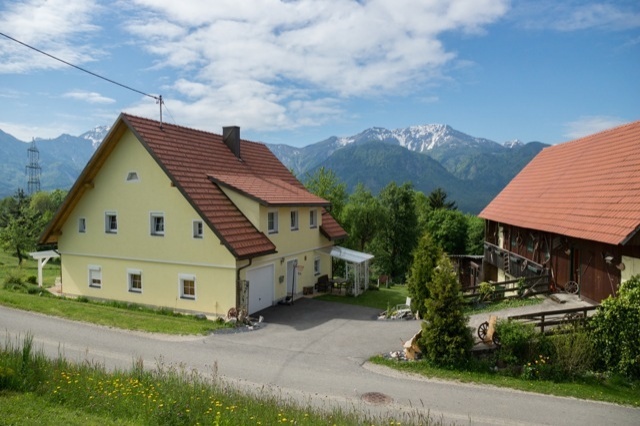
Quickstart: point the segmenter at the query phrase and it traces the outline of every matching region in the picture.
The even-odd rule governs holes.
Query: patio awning
[[[334,246],[329,248],[323,249],[323,253],[324,252],[335,258],[341,259],[351,263],[363,263],[374,258],[374,255],[357,251],[343,247],[339,246]]]

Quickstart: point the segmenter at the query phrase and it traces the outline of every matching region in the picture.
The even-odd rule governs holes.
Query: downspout
[[[236,292],[236,309],[239,309],[240,297],[239,298],[240,294],[239,292],[240,288],[240,273],[242,270],[247,268],[252,265],[252,262],[253,258],[248,258],[249,263],[237,269],[237,276],[236,281],[237,285]],[[247,288],[247,302],[249,298],[248,290]]]

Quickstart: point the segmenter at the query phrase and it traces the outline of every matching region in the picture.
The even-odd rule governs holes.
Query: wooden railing
[[[566,309],[532,313],[519,315],[509,316],[508,320],[517,320],[532,324],[536,327],[540,328],[540,332],[544,333],[546,328],[548,332],[548,327],[569,323],[582,322],[586,321],[589,312],[597,309],[599,305],[590,306]]]
[[[494,301],[506,299],[527,297],[540,294],[546,294],[550,292],[549,281],[549,276],[545,274],[539,276],[527,277],[488,284],[493,287],[493,291],[490,297],[490,301]],[[478,289],[482,286],[478,285],[466,289],[463,298],[467,299],[467,303],[474,303],[478,301],[481,296]]]
[[[524,277],[532,277],[539,276],[546,273],[544,266],[537,263],[520,255],[501,248],[494,244],[485,241],[484,246],[484,261],[496,267],[517,278]]]

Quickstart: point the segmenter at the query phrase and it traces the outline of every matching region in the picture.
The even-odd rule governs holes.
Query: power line
[[[1,32],[0,31],[0,35],[5,37],[28,48],[40,53],[60,62],[84,72],[106,81],[137,93],[154,99],[160,103],[160,107],[162,108],[163,101],[161,96],[157,96],[146,93],[121,83],[115,81],[88,70],[79,66],[75,65],[25,43]]]

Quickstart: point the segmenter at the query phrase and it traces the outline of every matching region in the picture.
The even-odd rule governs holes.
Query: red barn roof
[[[276,252],[276,247],[265,234],[258,230],[225,194],[220,186],[227,186],[257,200],[265,205],[318,206],[329,206],[329,202],[310,193],[264,144],[240,140],[240,158],[225,144],[221,135],[170,124],[163,123],[123,113],[79,177],[62,207],[41,238],[41,243],[48,243],[57,241],[57,232],[75,204],[126,130],[131,130],[184,196],[236,258],[242,259]],[[342,238],[347,234],[329,214],[323,214],[322,233],[330,239]]]
[[[629,124],[544,149],[508,184],[480,214],[482,218],[511,225],[615,245],[624,244],[640,230],[640,120]]]

